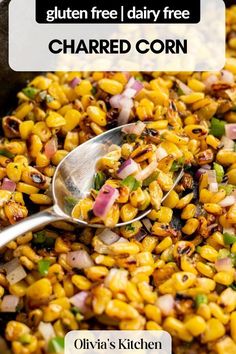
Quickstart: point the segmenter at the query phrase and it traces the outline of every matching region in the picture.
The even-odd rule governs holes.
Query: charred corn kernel
[[[232,284],[234,280],[233,272],[229,272],[223,271],[222,272],[218,272],[214,277],[214,281],[223,285],[228,286]]]
[[[19,163],[11,162],[7,165],[6,170],[6,171],[8,178],[15,182],[18,182],[21,178],[22,170],[23,166]]]
[[[6,216],[11,224],[14,224],[24,218],[28,215],[28,211],[26,207],[15,202],[9,201],[4,206],[4,211]]]
[[[26,268],[29,270],[31,270],[35,268],[35,264],[29,259],[25,256],[21,256],[23,257],[19,257],[21,258],[19,259],[21,264]]]
[[[62,129],[62,133],[65,134],[73,130],[80,123],[81,119],[81,114],[78,110],[72,109],[71,109],[66,112],[64,117],[65,121],[65,124]]]
[[[208,129],[203,126],[199,125],[187,125],[184,129],[185,133],[192,139],[195,139],[200,140],[205,139],[208,133]]]
[[[62,309],[63,308],[59,305],[55,304],[50,304],[44,308],[43,319],[44,322],[52,322],[60,318],[61,313]]]
[[[197,92],[201,92],[205,91],[205,84],[199,80],[195,79],[196,78],[192,78],[188,80],[188,85],[192,90]]]
[[[183,255],[181,258],[181,268],[183,271],[192,273],[197,275],[198,273],[195,268],[195,266],[192,262],[190,258],[190,257],[186,256],[188,255]]]
[[[225,325],[229,322],[230,318],[229,314],[225,314],[220,306],[213,302],[210,302],[209,305],[210,311],[211,309],[212,316],[213,316],[220,320],[220,322],[224,324]]]
[[[204,332],[206,328],[206,324],[205,320],[202,317],[195,315],[185,322],[185,326],[188,331],[195,337],[198,336]]]
[[[94,297],[92,301],[93,311],[97,314],[102,314],[105,310],[107,306],[111,300],[112,296],[112,294],[110,290],[102,286],[99,286],[95,288],[93,293],[94,295]]]
[[[159,243],[155,249],[155,251],[157,254],[162,253],[165,249],[169,248],[172,244],[172,240],[170,236],[166,237]]]
[[[151,252],[154,250],[158,242],[157,238],[155,237],[150,236],[146,236],[142,242],[142,246],[143,250]]]
[[[218,149],[221,143],[219,139],[218,139],[212,135],[208,135],[206,138],[206,143],[216,150],[217,149]]]
[[[173,317],[167,317],[163,324],[163,329],[169,332],[171,335],[179,337],[180,339],[185,341],[187,342],[191,342],[193,338],[189,331],[185,328],[185,324],[183,323],[179,320]]]
[[[179,201],[179,197],[177,193],[173,190],[168,194],[168,195],[163,202],[163,204],[164,206],[169,208],[171,209],[175,208]]]
[[[138,283],[138,289],[140,294],[144,301],[148,302],[146,303],[154,304],[157,299],[157,294],[154,292],[153,291],[152,287],[146,282],[142,282]]]
[[[204,209],[209,213],[216,215],[221,215],[223,211],[221,206],[217,205],[219,204],[211,203],[205,203],[204,205]]]
[[[175,208],[179,209],[183,209],[184,207],[190,203],[193,198],[194,194],[193,196],[193,193],[190,193],[180,199],[175,207]]]
[[[16,189],[17,191],[23,193],[31,195],[32,194],[37,194],[39,192],[39,188],[37,188],[31,185],[21,182],[19,182],[18,184],[17,182]]]
[[[57,237],[55,243],[55,251],[58,253],[68,253],[70,251],[70,247],[69,243],[64,240],[63,238],[59,237]]]
[[[21,137],[23,140],[27,140],[30,135],[32,132],[34,126],[34,122],[32,120],[28,120],[28,121],[21,122],[19,126],[19,130]]]
[[[236,345],[234,341],[228,336],[226,336],[217,341],[217,342],[215,346],[215,351],[216,349],[217,354],[225,354],[230,353],[228,354],[235,353],[236,351]]]
[[[52,286],[49,280],[45,278],[37,281],[28,287],[26,294],[29,298],[31,298],[35,300],[39,300],[48,299],[52,293]]]
[[[121,93],[123,89],[123,85],[119,82],[115,80],[107,79],[101,79],[98,83],[99,87],[104,91],[112,95],[120,94]]]
[[[210,266],[202,262],[197,262],[196,267],[199,272],[204,275],[210,278],[212,278],[214,276],[214,272]]]
[[[12,193],[9,191],[4,190],[0,190],[0,205],[1,207],[5,204],[11,199]]]
[[[45,205],[51,205],[52,203],[52,199],[48,196],[44,194],[39,194],[35,193],[37,194],[31,194],[30,196],[30,200],[36,204]]]
[[[36,158],[38,154],[39,153],[40,153],[43,147],[43,145],[40,139],[37,135],[31,135],[30,138],[30,142],[29,153],[32,157]]]
[[[92,200],[88,198],[84,198],[83,200],[80,200],[78,204],[73,208],[72,213],[72,217],[73,217],[77,219],[83,218],[81,219],[86,220],[88,217],[88,212],[93,209],[93,204]]]
[[[49,140],[52,134],[51,133],[51,132],[47,126],[45,122],[37,122],[34,126],[32,130],[32,133],[38,136],[43,143],[44,141],[44,143]]]
[[[151,252],[143,251],[145,252],[140,252],[136,257],[138,265],[141,266],[148,265],[152,265],[154,264],[154,260],[152,255]]]
[[[103,127],[104,125],[105,127],[107,123],[106,116],[106,112],[105,112],[101,109],[99,107],[93,106],[89,106],[87,109],[87,113],[90,119],[95,123]]]
[[[181,219],[188,220],[186,219],[191,219],[195,216],[196,210],[196,206],[193,204],[188,204],[183,210],[181,214]]]
[[[27,286],[26,282],[22,281],[20,281],[15,284],[9,286],[9,290],[10,294],[21,297],[24,297],[26,294],[27,290]]]
[[[139,315],[138,311],[135,309],[130,305],[120,300],[116,299],[112,300],[108,303],[108,304],[105,311],[106,311],[107,316],[114,317],[120,319],[133,319],[138,317]]]
[[[232,205],[229,210],[227,214],[227,221],[234,224],[235,222],[236,224],[236,203]]]
[[[143,226],[141,222],[140,221],[136,221],[131,224],[131,227],[127,226],[121,227],[120,229],[121,235],[125,237],[125,238],[129,238],[137,234],[142,227]]]
[[[144,98],[140,101],[140,102],[136,109],[136,113],[139,119],[141,120],[145,120],[152,117],[153,113],[154,106],[153,102],[148,99]],[[155,129],[154,127],[153,129]],[[168,122],[167,123],[168,125]]]
[[[104,277],[107,276],[108,272],[108,269],[106,267],[100,266],[91,266],[93,267],[86,268],[85,271],[86,276],[90,279],[94,281],[99,280]]]
[[[6,332],[6,336],[7,340],[12,341],[17,340],[26,334],[29,334],[30,330],[30,328],[24,324],[17,321],[9,321],[7,324],[5,334]]]
[[[123,205],[120,210],[120,216],[123,222],[126,222],[131,220],[135,218],[138,212],[138,209],[133,206],[129,203]]]
[[[208,245],[205,245],[201,247],[199,252],[202,258],[203,258],[211,262],[215,262],[217,260],[218,256],[218,252],[212,247]]]
[[[55,112],[50,112],[47,118],[46,119],[46,123],[49,128],[59,128],[65,125],[66,124],[66,120],[59,114]]]
[[[81,275],[73,275],[72,278],[72,282],[78,289],[83,290],[89,290],[91,288],[92,284],[87,278]]]
[[[144,311],[144,312],[146,316],[149,320],[152,320],[159,324],[161,324],[161,313],[160,309],[156,306],[149,304],[145,306]]]
[[[179,291],[187,289],[193,285],[195,283],[196,279],[196,275],[189,272],[178,272],[174,274],[173,273],[172,278],[173,284],[177,291]]]
[[[188,219],[185,225],[182,229],[182,232],[188,235],[192,235],[197,229],[199,225],[199,220],[195,218],[191,218],[189,219]]]
[[[170,236],[171,232],[171,229],[169,224],[163,223],[155,222],[152,227],[151,231],[154,235],[163,237]]]
[[[128,299],[131,301],[139,303],[142,300],[137,288],[136,284],[135,284],[132,282],[128,281],[125,288],[125,292]]]
[[[64,143],[64,150],[71,152],[69,151],[71,151],[79,145],[79,137],[78,132],[68,132],[66,135],[66,137]]]
[[[100,255],[98,255],[94,257],[94,259],[95,263],[99,265],[103,265],[107,267],[113,267],[115,265],[115,261],[112,257],[108,256]]]
[[[225,334],[225,327],[218,319],[212,318],[208,320],[206,324],[206,328],[202,335],[202,342],[205,343],[216,340],[221,337]]]
[[[139,187],[137,190],[130,193],[130,201],[131,205],[135,208],[138,208],[144,203],[145,199],[145,195],[141,188]]]
[[[57,166],[68,153],[68,151],[64,150],[57,150],[57,151],[53,156],[51,160],[53,164]]]
[[[204,93],[198,92],[193,92],[195,93],[191,93],[187,95],[184,95],[180,96],[180,98],[184,103],[188,104],[192,104],[200,100],[204,99],[205,96]]]
[[[159,182],[155,181],[154,181],[150,183],[149,188],[150,199],[152,206],[156,209],[154,210],[158,210],[160,209],[161,201],[163,196],[163,192],[161,186],[160,188]]]

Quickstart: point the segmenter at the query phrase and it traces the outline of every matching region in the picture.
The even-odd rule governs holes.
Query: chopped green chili
[[[15,155],[9,151],[5,149],[0,149],[0,155],[10,158],[13,158]]]
[[[134,191],[138,189],[140,186],[140,182],[138,182],[133,176],[129,176],[125,178],[121,183],[122,186],[126,186],[131,190],[129,191]]]
[[[211,126],[210,133],[216,137],[222,137],[225,133],[225,126],[226,122],[223,121],[216,118],[212,118],[211,122]]]
[[[24,88],[22,91],[27,97],[33,100],[39,91],[40,90],[33,87],[27,86],[29,87]]]
[[[195,304],[197,308],[202,304],[207,304],[208,302],[208,297],[204,294],[198,294],[197,296],[196,294],[195,300]]]
[[[224,175],[225,174],[224,169],[221,165],[217,163],[213,163],[213,167],[216,173],[216,178],[218,183],[221,183],[223,179]]]
[[[227,245],[231,245],[236,242],[236,235],[228,233],[229,232],[225,232],[224,234],[223,232],[223,236],[224,244]]]
[[[96,173],[93,184],[94,189],[96,190],[100,190],[101,188],[104,184],[106,180],[106,177],[104,173],[103,172],[100,172]]]
[[[38,270],[40,274],[40,275],[44,276],[48,274],[48,270],[50,266],[50,260],[43,259],[39,261],[38,264]]]
[[[149,186],[151,182],[155,181],[158,177],[159,173],[157,170],[156,172],[154,172],[147,178],[143,181],[143,185],[144,187],[148,187]]]
[[[226,194],[227,196],[231,194],[235,188],[235,186],[231,184],[226,184],[228,185],[223,185],[219,186],[219,189],[222,189],[226,191]]]
[[[59,353],[63,352],[64,348],[64,338],[60,337],[56,337],[54,338],[53,338],[49,341],[48,346],[48,352],[51,353]]]

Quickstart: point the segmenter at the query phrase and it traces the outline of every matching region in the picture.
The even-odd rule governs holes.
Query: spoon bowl
[[[52,193],[54,205],[48,209],[33,215],[13,225],[6,228],[0,232],[0,248],[17,237],[29,231],[46,225],[52,222],[63,220],[75,223],[79,226],[86,226],[100,228],[106,227],[101,224],[90,224],[83,220],[73,218],[70,214],[70,210],[68,210],[68,199],[73,198],[78,200],[88,195],[95,174],[97,160],[107,154],[112,145],[121,145],[123,138],[122,133],[122,129],[127,126],[135,125],[136,123],[129,124],[117,127],[91,139],[80,145],[68,154],[58,165],[53,178],[52,185]],[[116,227],[124,226],[141,219],[148,215],[150,208],[136,215],[138,216],[134,219],[126,222],[118,223]],[[183,168],[177,175],[171,190],[164,195],[162,201],[167,197],[170,192],[177,184],[183,176]]]

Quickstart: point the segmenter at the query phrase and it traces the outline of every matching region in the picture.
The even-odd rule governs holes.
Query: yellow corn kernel
[[[27,140],[30,135],[32,132],[34,126],[34,122],[32,120],[28,120],[28,121],[21,122],[19,126],[19,130],[21,137],[23,140]]]
[[[11,199],[12,193],[9,191],[4,190],[0,190],[0,207],[1,207]]]
[[[64,149],[69,152],[71,151],[79,145],[79,136],[78,132],[68,132],[66,135],[66,137],[64,143]]]
[[[17,182],[16,189],[17,191],[23,193],[31,195],[31,194],[38,193],[39,191],[39,189],[31,185],[21,182],[19,182],[18,184]]]
[[[36,158],[38,154],[39,153],[40,153],[43,147],[43,145],[40,139],[37,135],[31,135],[30,138],[30,142],[29,153],[32,157]]]
[[[235,185],[236,183],[236,167],[235,169],[231,169],[231,170],[227,172],[228,180],[229,183]]]
[[[171,335],[176,336],[182,340],[186,341],[187,342],[191,342],[193,338],[193,337],[190,333],[186,328],[184,323],[183,323],[179,320],[173,317],[167,317],[163,324],[163,329],[170,333]]]
[[[62,309],[63,308],[59,305],[55,304],[50,304],[44,308],[43,319],[43,321],[48,322],[52,322],[60,318],[61,313]]]
[[[208,320],[206,324],[206,328],[202,335],[202,342],[205,343],[216,340],[221,337],[225,334],[225,327],[218,319],[212,318]]]
[[[195,337],[198,336],[204,332],[206,328],[206,324],[205,320],[202,317],[195,315],[185,322],[185,326],[190,333]]]
[[[210,278],[212,278],[214,276],[214,272],[210,266],[202,262],[197,262],[196,267],[199,272],[204,275]]]
[[[123,205],[120,210],[120,216],[123,222],[126,222],[131,220],[135,218],[138,212],[138,209],[134,207],[129,203]]]
[[[49,128],[59,128],[65,125],[66,124],[66,120],[59,114],[51,111],[46,119],[46,123]]]
[[[66,296],[65,291],[62,285],[58,282],[59,283],[55,283],[53,286],[53,294],[55,294],[56,298],[65,298]]]
[[[16,321],[10,321],[7,323],[6,330],[6,339],[10,341],[15,341],[22,337],[23,335],[28,334],[29,334],[30,330],[30,328],[24,324],[20,322]]]
[[[33,203],[43,205],[51,205],[52,203],[52,199],[48,196],[44,194],[40,194],[36,193],[37,194],[32,194],[30,195],[30,199]]]
[[[187,135],[192,139],[202,140],[205,139],[208,133],[208,129],[205,127],[201,125],[190,125],[192,124],[185,126],[184,130]]]
[[[162,330],[162,327],[155,322],[153,321],[147,321],[146,326],[146,330]]]
[[[157,293],[153,292],[153,290],[152,288],[148,283],[144,281],[137,284],[139,292],[144,301],[148,302],[146,303],[154,304],[156,302],[157,298]]]
[[[213,136],[214,135],[209,134],[206,138],[206,143],[212,147],[213,149],[217,150],[219,147],[221,143],[220,140]]]
[[[198,92],[193,92],[195,93],[191,93],[187,95],[184,95],[180,96],[180,98],[183,102],[187,104],[191,104],[201,100],[204,99],[205,96],[204,93]]]
[[[47,299],[51,296],[52,292],[52,287],[50,282],[48,279],[44,278],[37,281],[31,285],[28,288],[26,293],[28,297],[33,299],[36,300],[40,300]]]
[[[157,254],[162,253],[165,249],[169,248],[172,244],[172,239],[169,235],[168,237],[166,237],[159,243],[155,249],[155,251]]]
[[[214,281],[223,285],[228,286],[232,284],[234,280],[234,277],[233,272],[229,272],[223,271],[222,272],[218,272],[214,277]]]
[[[6,216],[11,224],[14,224],[24,218],[28,215],[28,211],[26,207],[22,205],[12,201],[8,201],[4,206],[4,211]]]
[[[21,297],[24,297],[26,295],[27,289],[27,285],[25,281],[20,281],[15,284],[9,286],[9,290],[10,294]]]
[[[225,314],[220,306],[213,302],[210,302],[209,305],[209,307],[213,316],[220,320],[220,322],[224,324],[225,325],[229,322],[230,318],[229,314]]]
[[[14,116],[22,120],[31,112],[33,108],[33,104],[30,102],[26,102],[22,104],[16,109]]]
[[[203,258],[211,262],[215,262],[217,260],[218,256],[218,252],[212,247],[208,245],[205,245],[201,247],[199,252],[202,258]]]
[[[139,253],[140,250],[138,245],[133,242],[118,242],[120,243],[115,243],[109,246],[109,250],[111,253],[112,254],[117,255],[121,255],[126,253],[131,255]]]
[[[221,149],[217,154],[216,158],[219,163],[224,166],[228,166],[233,164],[236,163],[236,152]]]
[[[30,86],[33,86],[40,89],[41,90],[47,90],[52,82],[52,80],[44,76],[38,76],[36,77],[30,82]]]
[[[159,210],[157,212],[156,217],[157,215],[157,220],[162,223],[170,223],[172,219],[173,213],[172,209],[168,207],[161,206]]]
[[[149,320],[152,320],[159,324],[161,324],[161,313],[160,309],[156,306],[149,304],[145,306],[144,311],[144,312],[146,316]]]
[[[139,317],[139,314],[137,310],[135,309],[130,305],[120,300],[116,299],[114,299],[109,302],[106,308],[106,312],[107,316],[114,317],[120,319],[133,319]]]
[[[87,109],[87,113],[90,119],[95,123],[103,127],[104,126],[106,126],[107,122],[106,118],[106,114],[103,110],[98,107],[94,106],[89,106]]]
[[[128,299],[131,301],[139,303],[142,300],[137,288],[136,284],[135,284],[132,282],[128,281],[125,288],[125,292]]]
[[[234,224],[235,222],[236,224],[236,203],[232,205],[229,210],[227,214],[227,221]]]
[[[45,154],[41,153],[38,153],[37,157],[36,158],[36,163],[37,167],[45,167],[49,165],[50,163],[50,159],[48,159],[48,158]]]
[[[190,219],[194,217],[196,212],[196,206],[193,204],[188,204],[183,210],[181,214],[181,219],[188,220],[186,219]]]
[[[197,314],[206,320],[209,320],[211,317],[211,312],[209,306],[206,304],[202,304],[198,307],[197,312]]]
[[[223,338],[218,341],[217,342],[215,346],[215,351],[216,349],[217,354],[225,354],[230,353],[228,354],[235,353],[236,353],[236,345],[234,341],[228,336],[224,336]]]
[[[163,204],[164,206],[169,208],[171,209],[175,208],[179,201],[179,197],[177,193],[173,189],[165,199],[163,202]]]
[[[193,285],[195,283],[196,279],[196,275],[189,272],[178,272],[174,274],[173,273],[172,278],[173,284],[176,290],[179,291],[187,289]]]
[[[223,211],[222,209],[223,208],[218,205],[219,204],[211,203],[205,203],[204,205],[204,209],[209,213],[216,215],[221,215]]]
[[[57,151],[53,156],[51,159],[52,163],[57,166],[68,153],[68,151],[64,150],[57,150]]]
[[[182,229],[182,232],[188,235],[192,235],[197,229],[199,225],[199,220],[195,218],[191,218],[189,219],[188,219],[185,225]]]
[[[107,79],[101,79],[98,83],[99,87],[104,91],[112,95],[120,94],[121,93],[123,89],[123,85],[119,82],[115,80]]]
[[[72,278],[72,282],[78,289],[83,290],[89,290],[91,288],[92,284],[87,278],[81,275],[73,275]]]
[[[62,128],[62,133],[65,134],[73,130],[80,123],[81,119],[81,114],[79,111],[74,109],[71,109],[66,112],[64,117],[65,121],[65,125]]]
[[[51,132],[44,121],[40,121],[42,122],[37,122],[34,126],[32,130],[32,133],[38,136],[43,143],[44,141],[44,143],[49,140],[52,134],[51,133]]]
[[[51,304],[53,305],[57,305],[61,307],[62,309],[69,310],[71,306],[70,303],[69,299],[66,297],[60,297],[60,298],[52,300],[51,302],[50,300],[50,306]]]
[[[188,85],[192,90],[197,92],[201,92],[205,91],[205,84],[199,80],[198,80],[194,78],[190,78],[188,81]]]
[[[92,86],[92,85],[89,80],[85,80],[81,81],[79,85],[76,86],[75,91],[78,96],[83,96],[89,94],[91,94]]]
[[[95,314],[101,314],[104,312],[112,297],[112,294],[110,290],[100,285],[93,289],[93,292],[94,296],[92,302],[93,310]]]
[[[90,279],[94,281],[101,280],[99,279],[106,277],[108,273],[108,269],[106,267],[102,266],[91,266],[93,267],[86,268],[85,271],[86,276]]]
[[[180,199],[175,207],[175,208],[179,209],[183,209],[185,206],[189,204],[193,197],[194,196],[193,193],[190,193]]]
[[[147,120],[147,119],[152,117],[153,116],[153,112],[154,106],[153,102],[146,98],[143,98],[140,102],[136,109],[136,113],[139,119],[142,120]],[[165,125],[165,122],[163,125],[163,123],[158,126]],[[153,128],[154,129],[158,128],[157,127]],[[156,122],[155,123],[151,123],[151,124],[155,124]],[[168,121],[166,121],[167,123],[168,125]]]

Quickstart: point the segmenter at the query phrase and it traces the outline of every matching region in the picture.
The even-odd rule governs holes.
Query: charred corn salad
[[[185,172],[181,181],[161,204],[150,202],[153,208],[147,218],[124,227],[99,229],[93,228],[76,229],[76,225],[63,222],[57,222],[36,232],[29,232],[6,245],[1,251],[0,280],[0,353],[29,354],[63,353],[65,335],[69,330],[86,329],[155,330],[164,329],[173,336],[173,353],[178,354],[236,354],[236,194],[235,190],[236,182],[236,6],[227,10],[227,56],[225,68],[220,72],[168,72],[164,73],[156,72],[101,72],[49,73],[35,77],[18,95],[19,104],[10,115],[2,118],[3,135],[0,142],[0,215],[2,228],[14,223],[51,204],[50,183],[57,165],[73,149],[87,140],[115,126],[128,122],[150,122],[151,139],[161,138],[157,143],[152,141],[147,144],[161,146],[167,152],[158,162],[159,173],[168,176],[170,169],[184,163]],[[123,218],[134,217],[140,197],[144,191],[136,189],[133,199],[129,194],[129,203],[124,202]],[[124,160],[135,159],[133,142],[120,149]],[[169,177],[163,177],[163,186],[160,181],[157,185],[167,189]],[[84,216],[92,208],[89,200],[83,209]],[[102,168],[96,182],[99,190],[103,176]],[[159,133],[163,130],[167,132],[163,142]]]
[[[181,147],[187,145],[189,141],[189,137],[180,133],[180,129],[171,132],[167,129],[158,130],[158,124],[153,122],[146,124],[140,121],[136,124],[128,125],[122,128],[123,135],[123,142],[121,146],[113,145],[109,148],[109,152],[97,161],[97,172],[94,178],[93,188],[86,197],[80,200],[74,207],[71,214],[73,218],[86,220],[91,224],[104,223],[106,227],[113,228],[119,221],[124,222],[133,221],[140,211],[141,213],[151,206],[158,212],[164,196],[168,196],[166,193],[170,191],[174,184],[175,171],[179,171],[184,164],[184,150],[182,151]],[[176,150],[168,153],[171,147],[169,143],[173,145]],[[200,134],[207,134],[207,130],[203,127]],[[181,141],[181,145],[177,146],[172,141]],[[191,164],[190,158],[186,163]],[[168,125],[167,119],[165,124]]]

